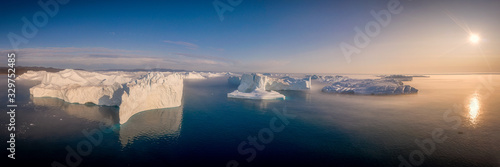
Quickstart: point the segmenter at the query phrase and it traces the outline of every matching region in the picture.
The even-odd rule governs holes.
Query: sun
[[[469,38],[469,40],[470,42],[475,44],[479,42],[480,41],[480,37],[479,36],[475,34],[471,34]]]

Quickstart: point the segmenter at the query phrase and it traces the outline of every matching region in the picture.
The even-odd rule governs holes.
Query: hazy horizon
[[[0,53],[5,54],[17,47],[17,65],[96,70],[111,69],[142,69],[161,68],[203,71],[298,73],[399,74],[498,73],[500,60],[500,33],[497,32],[500,27],[498,20],[500,1],[488,0],[479,1],[453,0],[431,1],[354,1],[350,2],[318,1],[244,1],[230,6],[214,6],[213,1],[194,1],[145,2],[123,3],[119,1],[96,1],[86,2],[70,1],[66,4],[59,4],[56,12],[48,16],[45,24],[36,24],[33,18],[39,11],[46,12],[36,1],[24,2],[3,2],[10,7],[1,11],[0,17],[4,21],[0,29],[4,34],[4,40],[0,40]],[[357,45],[354,39],[360,39],[358,30],[369,40]],[[26,30],[26,24],[36,26],[37,32]],[[6,62],[6,56],[2,56],[0,60]],[[352,46],[347,53],[345,46]],[[217,7],[225,12],[220,14]],[[43,17],[38,17],[38,21],[43,21]],[[471,40],[474,34],[478,39]],[[227,1],[219,1],[226,5]]]

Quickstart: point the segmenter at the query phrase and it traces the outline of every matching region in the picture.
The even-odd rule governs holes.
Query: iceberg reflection
[[[100,122],[106,125],[113,125],[119,123],[118,112],[118,108],[114,107],[102,106],[92,105],[74,104],[66,102],[60,99],[55,98],[43,97],[31,97],[30,98],[35,106],[52,107],[60,109],[67,113],[69,115],[79,118],[85,119],[91,121]]]
[[[121,125],[120,128],[119,136],[122,146],[124,147],[129,144],[132,144],[135,140],[139,140],[139,138],[143,137],[151,139],[155,139],[167,137],[171,137],[175,138],[179,136],[180,132],[183,115],[183,106],[178,107],[162,109],[158,109],[146,111],[141,112],[131,117],[126,123]]]

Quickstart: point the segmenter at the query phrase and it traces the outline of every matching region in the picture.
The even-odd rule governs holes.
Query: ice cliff
[[[120,123],[124,123],[134,114],[142,111],[161,108],[177,107],[181,105],[183,85],[183,78],[180,74],[172,73],[146,73],[146,75],[140,75],[135,73],[123,72],[106,72],[100,73],[68,69],[56,73],[40,72],[28,72],[17,79],[40,80],[40,84],[30,88],[30,93],[35,97],[51,97],[58,98],[70,103],[86,104],[91,103],[98,105],[113,106],[120,106],[119,116],[120,118]]]
[[[92,103],[97,105],[116,106],[120,105],[122,92],[123,88],[122,84],[132,81],[132,78],[119,75],[108,75],[84,71],[67,69],[56,73],[39,73],[44,74],[41,80],[41,84],[35,86],[30,89],[30,93],[35,97],[53,97],[61,99],[70,103],[80,103],[78,104]],[[35,79],[38,79],[38,76],[31,76]]]
[[[177,74],[165,75],[161,73],[150,73],[145,76],[139,79],[126,84],[124,93],[121,98],[121,102],[119,114],[121,124],[125,123],[131,116],[139,112],[153,109],[177,107],[181,105],[181,103],[183,92],[183,80],[180,75]]]

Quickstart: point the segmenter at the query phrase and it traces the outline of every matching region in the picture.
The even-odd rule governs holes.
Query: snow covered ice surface
[[[181,105],[182,98],[183,92],[183,80],[181,76],[177,74],[165,75],[161,73],[156,72],[154,73],[150,73],[143,77],[139,79],[126,84],[125,91],[121,98],[121,102],[119,114],[121,124],[125,123],[130,117],[139,112],[153,109],[177,107]]]
[[[190,72],[180,73],[183,79],[204,79],[211,78],[224,77],[230,75],[231,75],[231,73],[219,72],[220,73],[206,72],[197,72],[194,71]]]
[[[397,80],[391,79],[357,79],[343,78],[329,86],[325,86],[321,91],[329,93],[351,94],[374,95],[389,95],[406,94],[410,94],[417,93],[418,90],[408,85],[404,85],[403,82]]]
[[[285,99],[285,96],[275,91],[277,90],[305,90],[310,89],[311,85],[310,80],[292,78],[288,77],[278,78],[272,78],[268,76],[260,74],[244,74],[241,78],[240,84],[237,90],[226,95],[230,98],[260,99]],[[237,78],[229,78],[227,82],[236,82]]]
[[[92,103],[97,105],[116,106],[120,105],[121,100],[120,98],[123,88],[121,84],[129,82],[133,79],[122,75],[109,75],[77,70],[68,69],[55,73],[47,73],[40,72],[43,76],[40,84],[30,88],[30,93],[35,97],[53,97],[61,99],[70,103],[80,103],[78,104]],[[23,76],[20,78],[29,79],[28,76],[21,75]],[[32,78],[39,79],[39,76],[34,76],[33,74]]]
[[[228,97],[231,98],[253,99],[260,99],[264,100],[275,99],[285,99],[285,96],[275,91],[270,91],[262,90],[258,89],[260,90],[255,90],[248,93],[238,91],[238,90],[233,91],[235,92],[228,93]]]
[[[183,79],[180,74],[167,72],[160,73],[128,72],[104,72],[100,73],[77,70],[67,69],[56,73],[40,72],[28,72],[17,79],[36,80],[41,80],[40,84],[30,88],[30,93],[35,97],[51,97],[58,98],[70,103],[76,103],[83,104],[92,103],[97,105],[116,106],[120,106],[120,123],[124,123],[134,114],[142,111],[161,108],[177,107],[181,105],[183,83]]]
[[[27,71],[27,72],[16,78],[16,79],[21,80],[23,79],[37,81],[42,81],[43,77],[45,76],[47,72],[45,71]]]

